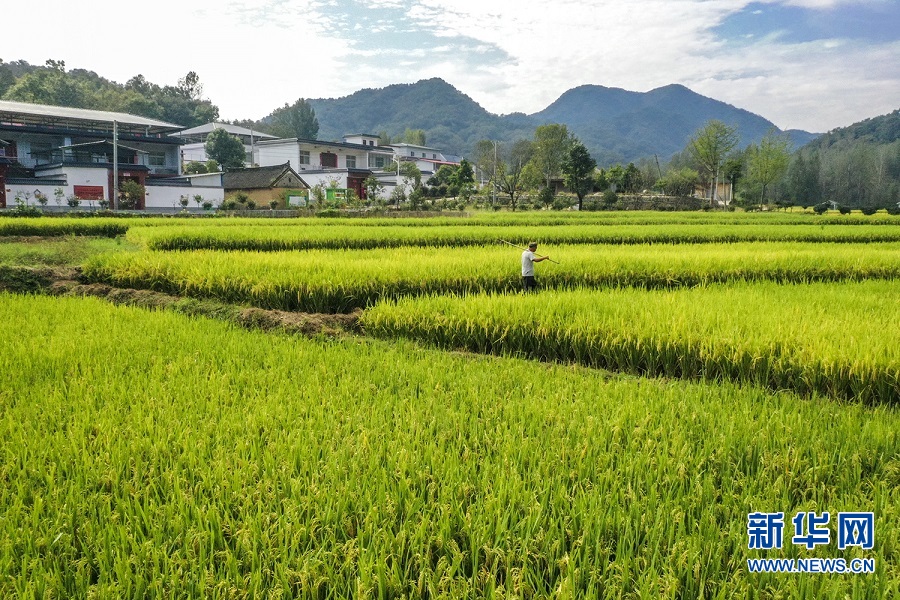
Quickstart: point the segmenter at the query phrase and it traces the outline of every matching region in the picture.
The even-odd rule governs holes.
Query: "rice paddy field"
[[[900,218],[883,215],[612,213],[491,214],[428,218],[176,219],[0,218],[0,266],[8,272],[67,266],[83,284],[162,293],[263,310],[358,314],[358,327],[335,337],[247,329],[215,318],[125,306],[77,294],[0,294],[0,598],[900,598]],[[872,572],[759,573],[749,567],[757,559],[864,561]],[[558,262],[537,264],[538,293],[519,293],[519,251],[500,241],[522,244],[531,239]],[[773,549],[750,548],[749,514],[784,513],[783,544]],[[874,544],[839,547],[838,513],[873,513]],[[829,542],[809,547],[794,542],[796,513],[828,513]]]

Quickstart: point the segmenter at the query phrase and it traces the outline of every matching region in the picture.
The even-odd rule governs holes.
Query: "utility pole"
[[[493,173],[492,180],[492,207],[496,205],[496,192],[497,184],[496,180],[497,168],[497,141],[492,141],[494,149]]]
[[[113,171],[112,194],[112,204],[113,210],[118,210],[118,144],[117,121],[113,119]]]

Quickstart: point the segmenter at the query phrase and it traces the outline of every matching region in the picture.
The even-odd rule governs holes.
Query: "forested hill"
[[[531,116],[542,123],[554,122],[563,123],[584,142],[599,163],[626,162],[655,154],[667,158],[684,149],[692,135],[712,118],[737,127],[741,137],[740,147],[761,140],[770,129],[777,129],[773,123],[756,114],[698,94],[683,86],[673,84],[642,93],[595,85],[581,86],[568,91],[546,109]],[[793,144],[800,146],[813,139],[816,135],[796,130],[792,136]]]
[[[836,129],[815,139],[809,144],[809,148],[819,148],[824,149],[837,145],[841,146],[851,144],[855,142],[863,142],[876,145],[888,145],[900,140],[900,108],[889,114],[871,118],[843,128]]]
[[[218,108],[209,101],[202,98],[202,86],[196,73],[190,72],[180,79],[177,86],[159,86],[148,81],[141,75],[134,76],[123,85],[102,77],[95,72],[82,69],[66,70],[65,62],[50,60],[43,66],[35,66],[23,61],[5,63],[0,59],[0,99],[70,107],[128,113],[156,119],[188,128],[214,121],[218,118]]]
[[[411,84],[398,84],[379,89],[363,89],[348,96],[336,99],[308,99],[315,112],[320,124],[319,139],[338,140],[345,134],[362,132],[378,134],[383,132],[393,137],[402,135],[406,129],[423,129],[426,133],[426,143],[452,153],[464,154],[469,152],[480,139],[510,140],[533,136],[535,123],[524,115],[501,117],[488,112],[472,99],[441,79],[434,78]]]
[[[530,138],[538,124],[564,123],[586,146],[600,164],[625,163],[656,154],[663,160],[682,150],[692,134],[710,119],[718,119],[730,125],[738,125],[742,146],[759,140],[775,125],[762,117],[719,101],[699,95],[680,85],[672,85],[643,93],[599,86],[582,86],[568,91],[546,109],[531,115],[518,113],[504,116],[491,114],[471,99],[443,80],[434,78],[411,84],[393,85],[380,89],[365,89],[343,98],[308,100],[315,110],[320,124],[319,137],[323,139],[339,139],[343,134],[364,131],[399,136],[408,128],[425,130],[428,145],[461,154],[469,153],[477,141],[484,139],[511,141],[522,137]],[[812,140],[816,135],[794,130],[791,137],[798,147]]]

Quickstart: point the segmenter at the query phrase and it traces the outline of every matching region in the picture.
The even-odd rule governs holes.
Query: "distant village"
[[[171,123],[124,113],[6,101],[0,101],[0,208],[22,205],[68,208],[126,208],[156,212],[211,210],[222,206],[226,199],[236,195],[248,206],[272,208],[306,207],[315,190],[331,199],[351,198],[366,199],[375,187],[382,198],[388,198],[412,184],[406,174],[412,164],[425,179],[434,175],[442,165],[459,166],[461,157],[444,154],[440,149],[408,143],[379,144],[379,135],[359,132],[345,135],[340,142],[295,138],[283,139],[240,126],[215,122],[187,129]],[[205,142],[219,129],[240,140],[244,148],[244,168],[227,171],[189,168],[209,163]],[[121,192],[114,197],[116,186]]]

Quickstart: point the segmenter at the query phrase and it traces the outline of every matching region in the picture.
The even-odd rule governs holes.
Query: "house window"
[[[414,151],[410,151],[410,155],[411,157],[415,157],[415,153]]]
[[[387,163],[387,158],[383,155],[370,155],[369,160],[369,168],[384,168]]]
[[[424,153],[421,153],[421,157],[424,158],[426,157],[426,153],[422,152]]]
[[[437,159],[437,155],[435,153],[434,155],[433,153],[432,158],[436,160]]]
[[[320,153],[320,163],[323,168],[337,168],[338,164],[338,156],[333,153],[328,152],[326,153]]]
[[[306,165],[310,164],[310,153],[307,151],[299,151],[299,164],[306,164]]]
[[[148,158],[149,166],[154,167],[162,167],[166,166],[166,156],[164,152],[151,152]]]
[[[346,167],[349,168],[356,168],[356,156],[349,156],[349,154],[346,158]]]

